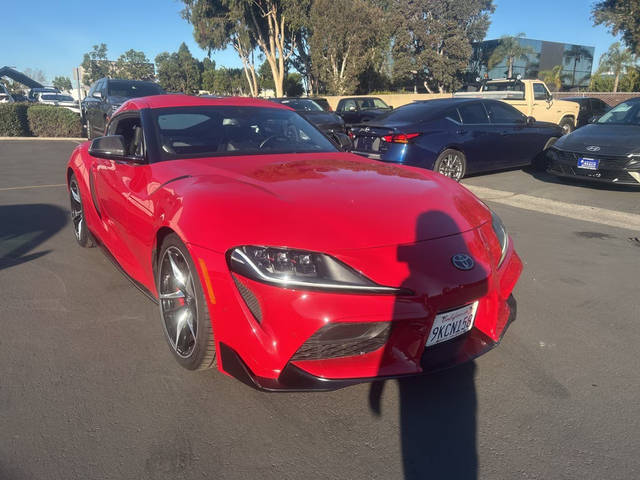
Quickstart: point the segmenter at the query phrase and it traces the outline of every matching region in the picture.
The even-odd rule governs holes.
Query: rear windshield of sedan
[[[160,87],[152,83],[138,83],[136,82],[111,80],[108,84],[108,95],[111,96],[129,98],[133,98],[163,94],[164,93]]]
[[[613,108],[602,116],[597,122],[599,124],[611,124],[634,125],[640,126],[640,102],[636,101],[637,102],[623,102]]]
[[[157,129],[157,136],[164,159],[190,158],[201,156],[215,156],[329,152],[337,151],[336,147],[312,125],[295,112],[277,108],[223,106],[203,106],[154,109],[151,114]]]
[[[449,110],[438,103],[430,103],[433,101],[420,101],[414,103],[405,105],[390,111],[376,118],[375,123],[385,122],[398,123],[413,123],[433,120],[444,115],[444,111]]]
[[[305,112],[314,111],[323,111],[322,107],[319,106],[315,101],[307,99],[286,99],[284,100],[280,100],[278,103],[284,104],[297,111],[307,111]]]

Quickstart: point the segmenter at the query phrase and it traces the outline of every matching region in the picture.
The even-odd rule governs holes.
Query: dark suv
[[[164,92],[160,86],[150,81],[143,81],[103,78],[93,83],[87,96],[81,103],[81,115],[86,127],[88,138],[102,136],[109,117],[128,99],[133,98],[163,94]]]
[[[354,97],[350,98],[344,98],[339,101],[335,112],[343,118],[347,126],[364,122],[367,122],[392,110],[392,108],[379,98],[375,97]]]

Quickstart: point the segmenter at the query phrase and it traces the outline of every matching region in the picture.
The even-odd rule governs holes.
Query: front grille
[[[323,359],[356,356],[372,352],[382,347],[388,340],[392,325],[388,324],[379,334],[374,337],[357,339],[353,341],[328,341],[326,342],[318,341],[318,337],[322,335],[322,329],[317,332],[302,345],[292,357],[292,361]]]
[[[591,158],[599,160],[599,168],[605,170],[617,170],[626,168],[629,162],[629,158],[625,156],[606,156],[594,154],[581,154],[573,152],[564,151],[558,150],[558,160],[563,163],[577,166],[577,162],[579,158]]]

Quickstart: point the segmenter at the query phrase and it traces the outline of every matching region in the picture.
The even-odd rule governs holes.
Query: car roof
[[[358,96],[354,97],[345,97],[341,99],[341,101],[346,100],[357,100],[372,99],[376,99],[381,100],[381,98],[380,97],[372,96]]]
[[[288,106],[261,99],[249,97],[231,97],[215,98],[199,97],[180,94],[166,94],[130,99],[123,106],[122,110],[137,110],[147,108],[153,109],[160,108],[182,107],[205,106],[226,106],[249,107],[278,108],[281,109],[294,110]]]

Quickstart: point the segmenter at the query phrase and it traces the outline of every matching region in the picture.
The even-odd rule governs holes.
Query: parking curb
[[[8,140],[23,141],[35,140],[38,141],[68,141],[83,142],[88,140],[87,138],[65,137],[0,137],[0,141]]]

